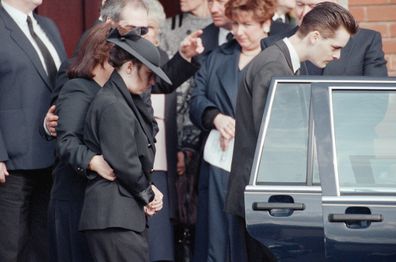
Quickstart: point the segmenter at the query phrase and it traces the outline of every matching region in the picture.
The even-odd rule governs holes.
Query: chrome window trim
[[[375,196],[371,195],[369,196],[322,196],[322,203],[326,205],[338,205],[342,202],[348,202],[348,205],[352,204],[355,205],[360,205],[364,206],[371,205],[391,205],[396,206],[396,196]]]
[[[357,79],[352,77],[344,79],[333,79],[322,77],[312,77],[307,79],[310,76],[286,77],[273,78],[272,82],[270,85],[270,90],[268,103],[265,107],[264,112],[268,116],[261,124],[258,140],[256,146],[255,154],[258,156],[254,158],[248,186],[246,188],[253,186],[259,187],[261,185],[257,185],[259,161],[261,159],[263,151],[263,146],[267,132],[273,106],[274,99],[279,83],[313,84],[316,83],[327,83],[331,84],[338,83],[368,84],[372,83],[379,84],[383,84],[396,83],[396,79],[388,78],[387,80],[381,79],[369,79],[365,78],[361,79]],[[329,95],[331,95],[332,90],[372,90],[372,87],[362,87],[340,86],[329,86]],[[333,116],[331,116],[331,129],[333,141],[333,150],[334,156],[336,156],[335,151],[334,129]],[[340,191],[339,187],[337,161],[334,162],[337,182],[337,195],[340,195]],[[331,114],[333,113],[332,106],[332,100],[330,100]],[[393,88],[382,88],[382,90],[388,89],[391,90],[396,90]]]
[[[334,122],[333,98],[333,91],[356,91],[354,92],[362,91],[366,91],[370,90],[374,92],[377,91],[396,91],[396,87],[383,87],[379,86],[378,89],[373,89],[373,87],[366,87],[340,86],[342,85],[337,86],[333,86],[329,85],[328,90],[329,94],[330,116],[331,127],[332,147],[333,155],[334,157],[333,161],[335,177],[336,185],[335,183],[336,191],[336,195],[341,196],[340,180],[339,176],[338,163],[338,157],[336,148],[336,144]],[[350,193],[355,194],[359,192],[354,191],[348,191],[343,188],[342,191],[344,193]],[[382,193],[384,191],[378,191]],[[360,193],[366,193],[365,191]],[[389,83],[388,81],[384,83]]]

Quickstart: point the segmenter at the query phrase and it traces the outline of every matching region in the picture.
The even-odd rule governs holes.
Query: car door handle
[[[383,220],[383,216],[380,214],[329,214],[328,218],[329,222],[335,222],[333,223],[342,222],[350,222],[361,221],[378,222],[382,222]]]
[[[253,206],[253,210],[258,211],[270,211],[274,209],[282,209],[299,210],[303,210],[306,208],[305,207],[304,203],[277,203],[259,202],[254,202],[252,208]]]

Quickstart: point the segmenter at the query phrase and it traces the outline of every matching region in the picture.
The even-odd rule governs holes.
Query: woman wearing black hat
[[[156,47],[146,40],[131,32],[122,36],[115,29],[107,40],[115,45],[110,52],[109,62],[115,69],[109,80],[96,96],[88,111],[84,128],[84,142],[94,152],[102,155],[114,170],[117,179],[113,181],[106,180],[92,172],[86,188],[84,202],[80,222],[80,229],[85,233],[91,253],[96,261],[149,261],[146,231],[146,214],[151,215],[158,211],[162,208],[162,194],[150,184],[150,175],[153,165],[155,150],[152,122],[152,115],[139,95],[152,85],[155,75],[170,83],[168,78],[159,67],[160,57]]]

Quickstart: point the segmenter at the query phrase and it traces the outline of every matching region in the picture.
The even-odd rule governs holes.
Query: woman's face
[[[138,66],[135,62],[135,64],[131,62],[126,62],[131,64],[131,65],[127,70],[127,76],[124,80],[129,91],[133,94],[139,95],[143,93],[144,92],[155,83],[155,79],[154,75],[151,71],[150,69],[143,65]]]
[[[243,50],[253,50],[259,47],[261,39],[267,36],[267,32],[269,28],[270,21],[266,21],[265,23],[261,23],[255,20],[254,16],[252,11],[239,11],[235,16],[232,23],[232,30],[234,37],[239,44]]]
[[[146,39],[156,46],[159,46],[159,39],[160,27],[156,21],[149,19],[148,26],[148,33],[143,37]]]

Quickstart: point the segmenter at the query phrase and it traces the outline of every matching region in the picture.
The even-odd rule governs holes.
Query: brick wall
[[[359,21],[360,27],[372,29],[379,31],[382,35],[383,45],[386,60],[388,61],[387,65],[388,71],[390,76],[396,76],[396,0],[349,0],[349,9],[356,19]]]

